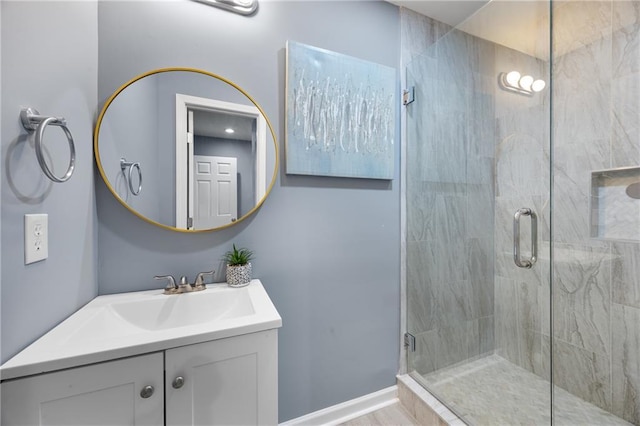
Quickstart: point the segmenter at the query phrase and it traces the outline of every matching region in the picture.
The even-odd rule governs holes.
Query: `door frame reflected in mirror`
[[[175,228],[193,230],[198,230],[194,226],[194,198],[195,185],[194,181],[193,142],[193,122],[190,127],[189,110],[194,110],[221,113],[252,118],[256,121],[255,138],[256,142],[255,146],[254,177],[254,186],[255,202],[257,206],[267,193],[266,170],[266,153],[267,121],[263,115],[257,107],[182,94],[176,94],[176,223]],[[227,226],[238,219],[232,215],[228,218]]]

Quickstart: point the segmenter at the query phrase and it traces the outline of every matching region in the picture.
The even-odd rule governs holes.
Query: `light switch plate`
[[[29,264],[43,260],[48,257],[48,214],[26,214],[24,218],[25,264]]]

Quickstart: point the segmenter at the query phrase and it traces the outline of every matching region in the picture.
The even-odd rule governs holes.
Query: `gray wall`
[[[2,362],[6,360],[97,295],[96,223],[93,176],[92,128],[97,104],[97,4],[90,2],[22,2],[2,1],[2,51],[2,108],[1,243],[3,248],[11,248],[2,252],[1,284],[2,290]],[[31,106],[46,114],[65,116],[75,140],[77,157],[76,172],[67,183],[55,184],[48,180],[39,169],[32,142],[18,121],[20,106]],[[49,217],[49,259],[35,264],[24,265],[23,216],[28,213],[47,213]],[[68,147],[60,129],[52,128],[45,133],[45,144],[50,154],[55,174],[63,174],[68,160]]]
[[[197,235],[186,235],[155,228],[127,212],[99,181],[96,186],[99,223],[99,270],[100,294],[155,288],[159,285],[151,277],[156,274],[188,275],[192,280],[195,273],[214,267],[220,271],[216,278],[223,279],[219,258],[234,243],[252,248],[256,254],[254,267],[283,318],[279,349],[280,421],[284,421],[394,384],[398,365],[400,301],[399,296],[399,165],[393,182],[284,175],[282,168],[274,189],[262,208],[252,217],[229,229]],[[170,66],[187,66],[205,69],[229,78],[249,92],[264,109],[274,125],[283,149],[284,77],[284,47],[287,39],[298,41],[394,67],[399,63],[399,27],[397,7],[383,2],[268,2],[262,2],[258,14],[250,18],[235,15],[194,2],[105,2],[99,4],[99,97],[101,103],[123,82],[149,69]]]

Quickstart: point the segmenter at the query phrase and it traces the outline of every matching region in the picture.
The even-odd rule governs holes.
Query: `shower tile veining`
[[[493,426],[521,424],[532,425],[547,425],[551,423],[550,385],[548,381],[525,370],[496,355],[492,355],[472,362],[425,375],[424,380],[432,392],[449,403],[471,425],[489,425]],[[593,405],[588,403],[556,386],[553,390],[554,394],[554,424],[560,426],[591,425],[628,425],[631,424]]]

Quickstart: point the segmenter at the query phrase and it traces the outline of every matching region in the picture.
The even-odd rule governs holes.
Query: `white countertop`
[[[248,286],[234,289],[225,284],[211,284],[203,291],[178,295],[164,295],[162,290],[155,290],[98,296],[60,324],[12,358],[0,367],[0,379],[5,380],[147,353],[281,327],[282,320],[259,280],[252,280]],[[156,315],[149,314],[146,309],[154,306]],[[192,301],[205,302],[191,306]],[[139,320],[134,317],[139,316],[140,324],[133,324]],[[209,307],[208,302],[216,302]],[[211,316],[206,312],[211,308]]]

